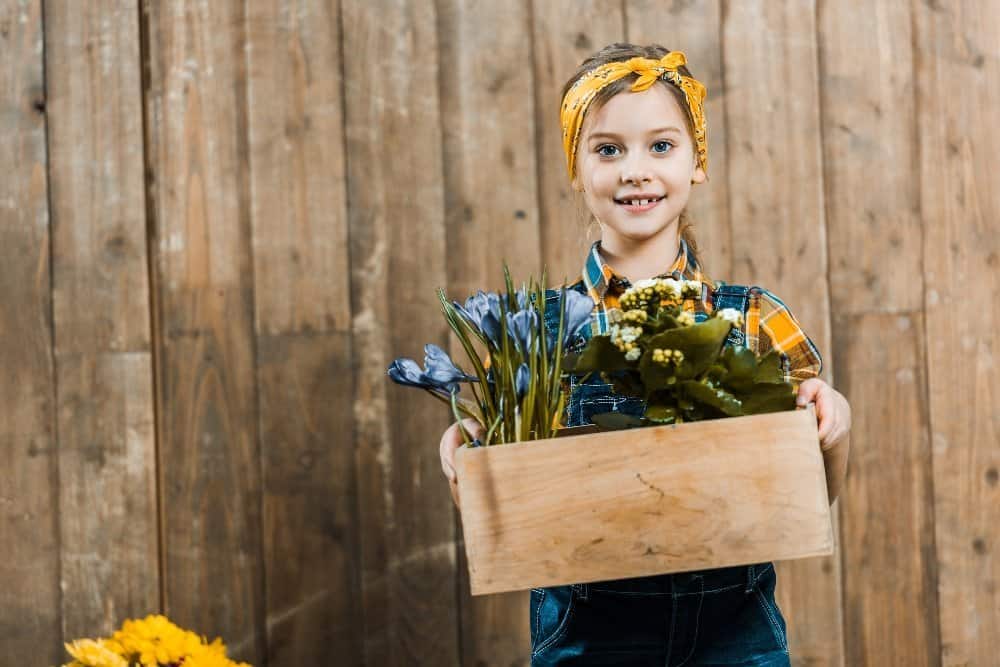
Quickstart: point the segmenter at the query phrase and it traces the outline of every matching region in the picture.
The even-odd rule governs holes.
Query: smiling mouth
[[[666,197],[664,194],[663,196],[651,198],[636,198],[614,199],[615,203],[624,206],[626,209],[640,211],[647,210]]]

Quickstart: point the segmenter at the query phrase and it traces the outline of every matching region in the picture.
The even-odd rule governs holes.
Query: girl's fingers
[[[796,399],[797,405],[803,407],[812,402],[817,402],[823,388],[828,386],[824,381],[818,378],[811,378],[804,381],[800,384]]]
[[[457,475],[454,465],[455,451],[465,442],[458,423],[453,423],[446,431],[441,441],[439,449],[442,470],[449,482],[453,484],[457,483]],[[485,434],[485,429],[479,421],[470,417],[462,419],[462,425],[473,438],[482,438]]]

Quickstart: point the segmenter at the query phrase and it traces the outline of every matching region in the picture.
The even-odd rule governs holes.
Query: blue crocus
[[[530,350],[539,321],[538,314],[534,309],[530,308],[516,313],[507,313],[507,332],[521,350],[522,354],[527,355]]]
[[[481,330],[495,347],[500,347],[500,343],[501,329],[499,317],[494,315],[492,311],[487,311],[483,316],[481,322]]]
[[[457,383],[467,381],[479,381],[476,377],[465,374],[454,364],[446,352],[435,344],[426,344],[425,349],[425,368],[424,377],[431,382],[444,388],[449,392],[457,388]]]
[[[414,360],[406,358],[398,358],[391,363],[387,370],[389,377],[394,381],[401,385],[418,387],[438,392],[451,394],[459,391],[459,382],[472,381],[479,381],[476,377],[467,375],[455,366],[447,354],[439,347],[429,343],[425,348],[425,370],[421,368]]]
[[[517,305],[517,309],[520,311],[525,309],[529,301],[529,297],[526,289],[522,287],[522,288],[515,291],[515,301]]]
[[[482,318],[485,313],[489,311],[489,303],[487,294],[481,290],[474,295],[466,299],[464,306],[456,302],[452,302],[457,311],[471,324],[477,329],[482,331]]]
[[[393,361],[388,368],[387,372],[391,379],[397,383],[402,385],[426,388],[427,384],[421,368],[414,360],[407,358],[398,358]]]
[[[573,290],[567,290],[564,294],[562,305],[565,311],[564,322],[564,345],[568,345],[581,331],[589,322],[594,303],[590,296]]]
[[[530,381],[530,372],[529,367],[526,363],[522,363],[517,369],[515,377],[515,390],[518,401],[520,401],[528,392]]]

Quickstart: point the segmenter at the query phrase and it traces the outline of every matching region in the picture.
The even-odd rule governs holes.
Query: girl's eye
[[[669,141],[661,140],[653,143],[651,147],[653,152],[660,153],[664,153],[668,152],[672,145]]]
[[[609,144],[605,144],[598,147],[597,152],[600,156],[605,157],[612,157],[617,155],[619,151],[618,147],[614,145]]]

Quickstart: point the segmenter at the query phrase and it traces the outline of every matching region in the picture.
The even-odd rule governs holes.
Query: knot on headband
[[[614,82],[632,73],[639,74],[629,90],[635,92],[645,91],[659,79],[667,81],[682,91],[687,103],[687,111],[692,122],[699,166],[707,173],[707,139],[703,103],[706,93],[705,86],[695,79],[681,74],[677,69],[686,64],[685,53],[674,50],[658,60],[639,57],[603,64],[581,76],[567,92],[561,107],[560,117],[569,178],[574,178],[575,160],[583,119],[591,103],[602,89]]]

